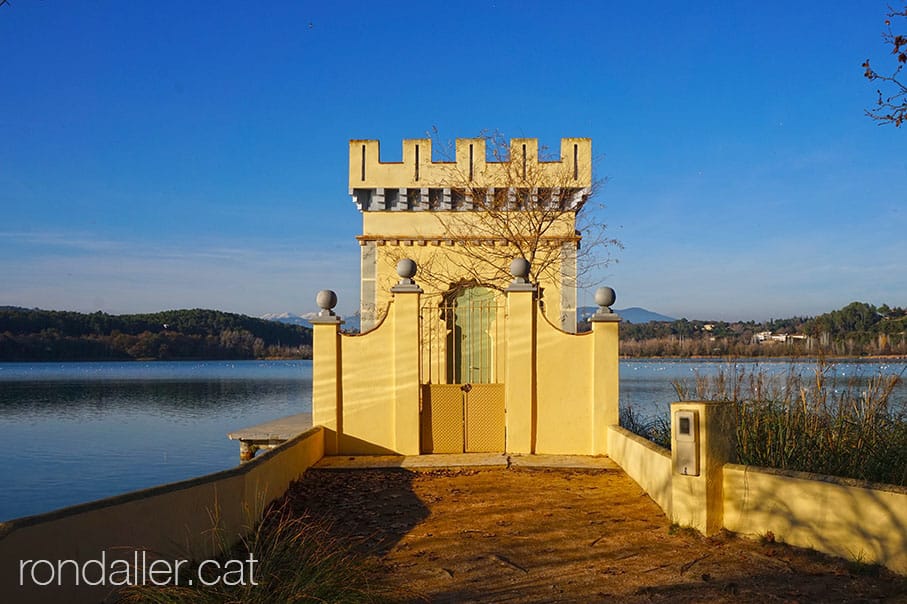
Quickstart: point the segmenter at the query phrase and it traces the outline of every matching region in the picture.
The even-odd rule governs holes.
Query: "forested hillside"
[[[854,302],[840,309],[811,318],[801,317],[771,320],[766,322],[744,321],[735,322],[690,320],[684,319],[671,322],[621,323],[621,355],[637,357],[663,356],[802,356],[823,354],[835,356],[888,355],[907,355],[907,309],[885,305],[877,307],[863,302]]]
[[[312,333],[310,328],[259,319],[242,315],[202,309],[166,311],[152,314],[116,315],[0,307],[0,361],[74,361],[78,360],[311,358]],[[881,355],[907,355],[907,309],[854,302],[840,309],[811,318],[799,317],[762,322],[682,320],[621,325],[621,355],[634,357],[665,356],[812,356],[820,354],[843,356]],[[588,329],[588,322],[580,324],[580,329]]]
[[[166,311],[152,314],[112,315],[101,312],[87,314],[72,312],[0,307],[0,361],[57,361],[155,359],[167,360],[184,359],[249,359],[274,357],[285,358],[311,358],[312,333],[308,328],[262,320],[242,315],[202,309]]]

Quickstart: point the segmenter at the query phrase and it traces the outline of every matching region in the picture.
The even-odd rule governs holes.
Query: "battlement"
[[[533,138],[515,138],[510,140],[510,161],[503,162],[486,161],[486,141],[482,138],[455,139],[455,162],[432,162],[432,139],[403,139],[403,162],[382,162],[380,158],[380,142],[376,140],[351,140],[349,150],[349,189],[400,189],[476,187],[514,187],[515,178],[523,177],[531,187],[589,188],[592,181],[591,152],[591,138],[561,138],[560,160],[555,161],[539,160],[538,140]]]

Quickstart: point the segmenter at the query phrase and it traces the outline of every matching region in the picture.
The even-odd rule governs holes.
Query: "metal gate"
[[[469,287],[441,301],[424,305],[421,314],[422,365],[421,450],[425,453],[500,452],[505,448],[504,389],[499,379],[503,346],[503,307],[498,304],[496,291],[481,287]]]

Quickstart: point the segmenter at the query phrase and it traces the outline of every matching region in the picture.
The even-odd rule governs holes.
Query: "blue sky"
[[[380,138],[383,160],[400,160],[402,138],[421,137],[435,125],[448,139],[494,128],[510,136],[531,136],[556,149],[562,136],[592,137],[597,177],[609,179],[599,198],[612,234],[624,242],[617,260],[580,293],[581,304],[591,304],[593,287],[605,283],[617,289],[617,307],[640,306],[680,318],[761,319],[823,313],[854,300],[907,306],[907,128],[879,127],[862,114],[874,99],[874,86],[862,77],[862,61],[891,66],[881,39],[887,2],[551,2],[155,2],[14,0],[0,14],[0,305],[122,313],[200,307],[252,314],[313,311],[315,292],[326,287],[337,290],[342,314],[357,306],[360,216],[347,194],[347,145],[350,138]]]

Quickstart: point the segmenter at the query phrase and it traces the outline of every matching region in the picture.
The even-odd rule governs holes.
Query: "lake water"
[[[311,410],[311,362],[248,362],[197,362],[0,364],[0,433],[4,456],[0,469],[5,491],[0,498],[0,520],[38,513],[159,484],[176,481],[232,467],[239,463],[239,444],[225,437],[229,431],[281,417]]]
[[[0,520],[35,514],[91,500],[226,469],[238,463],[238,443],[227,439],[226,432],[281,417],[311,410],[311,361],[245,362],[197,362],[0,364],[0,433],[4,456],[0,472],[5,489],[0,500]],[[621,361],[621,406],[631,405],[644,415],[667,414],[668,403],[677,397],[671,382],[730,368],[727,363],[708,361]],[[879,372],[907,374],[907,362],[884,363],[838,363],[834,370],[841,376],[872,376]],[[785,374],[791,367],[790,362],[758,362],[767,372]],[[907,385],[902,384],[895,398],[907,402]],[[809,375],[812,366],[806,362],[800,369]]]

